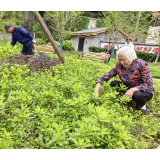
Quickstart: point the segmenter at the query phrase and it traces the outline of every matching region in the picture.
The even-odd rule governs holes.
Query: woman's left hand
[[[130,97],[128,98],[132,99],[133,92],[130,88],[124,95],[124,97]]]

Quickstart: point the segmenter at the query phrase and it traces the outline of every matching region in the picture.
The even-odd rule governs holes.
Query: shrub
[[[20,53],[21,51],[21,49],[18,44],[14,46],[14,47],[9,44],[11,43],[4,40],[0,46],[0,60],[6,58],[8,58],[16,55]]]
[[[154,55],[155,54],[145,52],[143,51],[136,51],[137,56],[138,58],[143,60],[147,62],[149,62]],[[151,62],[154,62],[156,58],[156,55],[152,60]],[[160,58],[159,57],[158,62],[160,62]]]
[[[103,52],[107,52],[108,48],[97,47],[95,46],[91,46],[87,48],[90,50],[88,51],[93,52],[100,52],[98,53]],[[110,49],[108,54],[111,54],[112,53],[112,49]],[[114,53],[116,53],[117,49],[114,49]]]
[[[71,48],[74,52],[75,51],[75,47],[73,45],[72,40],[65,40],[67,41],[63,41],[62,45],[62,49],[66,51],[71,51]]]
[[[36,39],[36,45],[45,45],[45,41],[40,38],[36,38],[35,41]]]

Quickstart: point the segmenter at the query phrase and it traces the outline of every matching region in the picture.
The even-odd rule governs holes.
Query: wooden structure
[[[109,62],[111,55],[112,54],[104,54],[92,52],[83,52],[85,53],[80,53],[78,59],[80,59],[89,60],[87,59],[91,60],[103,63],[107,64]]]
[[[54,48],[51,46],[39,45],[40,46],[36,46],[35,49],[38,50],[44,50],[48,51],[55,52]]]

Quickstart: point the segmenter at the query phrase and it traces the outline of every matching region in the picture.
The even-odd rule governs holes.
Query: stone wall
[[[149,27],[148,31],[148,35],[146,39],[146,43],[153,43],[157,44],[159,40],[158,39],[159,32],[160,28],[160,26],[156,26],[158,27]]]
[[[88,47],[93,46],[100,47],[100,38],[96,36],[88,36],[90,37],[85,37],[84,45],[83,52],[88,52],[89,51]]]
[[[72,42],[74,46],[76,51],[78,51],[78,49],[79,37],[75,36],[73,36],[71,37],[72,41]]]
[[[97,19],[95,18],[91,18],[87,29],[90,29],[95,28],[97,23]]]
[[[11,34],[8,34],[0,33],[0,42],[4,41],[2,40],[5,39],[8,41],[11,41],[12,39],[12,38]]]

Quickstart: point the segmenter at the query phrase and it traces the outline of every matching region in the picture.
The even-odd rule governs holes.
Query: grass
[[[158,63],[149,63],[149,67],[151,71],[153,79],[154,78],[159,78],[160,80],[160,68],[159,70],[160,66],[160,62],[156,62]]]

